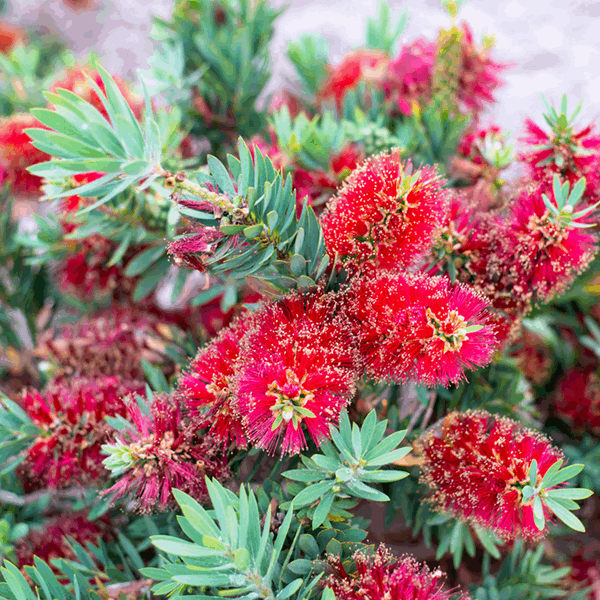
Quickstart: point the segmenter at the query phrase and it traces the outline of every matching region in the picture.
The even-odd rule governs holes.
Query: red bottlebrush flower
[[[0,53],[7,55],[17,46],[25,40],[26,36],[25,31],[2,19],[0,22]]]
[[[476,114],[485,108],[485,104],[496,102],[493,93],[502,83],[498,76],[499,73],[509,67],[510,63],[498,63],[490,58],[488,49],[479,47],[474,43],[472,31],[467,23],[463,21],[460,26],[462,30],[461,40],[462,44],[462,55],[461,68],[458,81],[459,82],[458,99],[467,110]]]
[[[255,316],[253,327],[244,337],[235,380],[236,408],[243,416],[248,441],[273,453],[280,446],[282,454],[295,454],[307,446],[302,424],[306,428],[311,439],[318,445],[329,436],[329,425],[338,423],[340,412],[352,398],[360,365],[355,340],[349,321],[332,295],[321,295],[317,291],[309,293],[295,293],[267,305]]]
[[[164,511],[177,505],[171,491],[178,488],[201,502],[208,498],[205,482],[205,475],[223,480],[229,477],[226,457],[212,441],[198,437],[193,426],[185,426],[182,422],[178,400],[165,394],[155,394],[150,413],[143,414],[137,402],[132,400],[128,405],[129,417],[133,424],[132,428],[118,438],[118,447],[127,457],[127,468],[118,474],[118,481],[102,494],[112,495],[112,502],[122,497],[134,501],[138,512]]]
[[[519,154],[519,159],[528,165],[530,174],[535,180],[543,182],[550,182],[555,172],[567,180],[573,185],[582,176],[594,175],[600,152],[600,135],[593,135],[594,125],[593,123],[575,133],[571,127],[558,131],[552,131],[549,135],[530,119],[526,119],[525,124],[526,134],[519,140],[528,146]],[[595,190],[588,181],[586,194]],[[597,173],[593,179],[597,184]]]
[[[520,279],[525,287],[532,290],[536,298],[546,302],[569,286],[577,275],[585,270],[596,253],[598,237],[587,230],[578,228],[552,215],[544,203],[542,195],[543,189],[539,186],[524,189],[514,203],[507,234],[507,247],[501,260],[512,267],[516,279]],[[583,224],[590,223],[590,215],[572,221]]]
[[[362,550],[356,550],[352,556],[357,572],[349,573],[339,557],[328,555],[326,571],[329,575],[325,580],[325,587],[331,588],[338,600],[381,600],[385,599],[404,600],[456,600],[469,600],[465,593],[456,598],[457,589],[443,590],[443,573],[438,569],[432,572],[425,563],[419,563],[411,555],[395,556],[381,543],[375,553],[371,555]]]
[[[114,529],[107,516],[92,521],[88,519],[87,512],[78,512],[68,515],[61,515],[48,520],[41,528],[31,530],[23,537],[15,542],[15,554],[19,568],[29,565],[34,565],[34,557],[38,557],[43,560],[58,574],[58,570],[52,565],[52,559],[62,559],[79,561],[68,542],[67,538],[71,538],[85,547],[88,542],[97,546],[100,540],[107,542],[112,540],[115,536]]]
[[[126,276],[124,266],[138,253],[143,250],[145,246],[130,246],[119,264],[107,265],[118,247],[118,243],[99,234],[93,234],[83,239],[77,240],[66,240],[70,248],[76,251],[67,254],[65,258],[58,263],[56,271],[62,290],[86,300],[98,296],[104,297],[111,296],[116,299],[130,296],[139,278]],[[64,220],[61,224],[65,234],[73,232],[78,225]]]
[[[423,456],[421,481],[429,486],[432,491],[430,500],[437,509],[491,530],[499,536],[508,540],[523,538],[534,541],[542,538],[546,532],[538,529],[533,521],[533,499],[523,503],[522,487],[529,484],[529,468],[535,458],[538,466],[538,484],[553,463],[563,459],[563,453],[552,446],[548,438],[505,417],[494,416],[484,411],[468,411],[464,413],[453,412],[445,418],[440,430],[435,430],[424,435],[417,445]],[[550,512],[543,502],[545,519],[550,518]]]
[[[575,429],[580,430],[600,431],[600,378],[594,368],[589,367],[583,371],[571,370],[561,382],[555,396],[555,405],[557,413]]]
[[[67,70],[63,78],[56,79],[49,90],[55,94],[57,89],[65,89],[74,93],[78,96],[91,104],[107,119],[109,118],[101,100],[86,77],[87,74],[97,85],[105,95],[105,87],[98,71],[85,67],[74,67]],[[144,106],[144,102],[142,98],[132,93],[128,84],[121,79],[118,75],[112,75],[113,78],[118,88],[138,120],[141,118]]]
[[[497,344],[493,328],[487,321],[486,310],[488,303],[466,285],[458,284],[452,287],[448,279],[443,277],[429,277],[423,274],[410,275],[402,273],[382,272],[374,276],[355,279],[348,309],[355,321],[367,374],[372,378],[404,381],[412,378],[427,385],[456,383],[465,378],[464,370],[483,366],[490,361]]]
[[[78,211],[85,204],[88,199],[75,195],[72,196],[66,197],[59,200],[59,207],[62,212],[71,213]],[[76,188],[81,185],[95,181],[105,175],[104,173],[91,172],[91,173],[78,174],[73,176],[72,181],[73,187]]]
[[[116,376],[125,379],[145,379],[141,363],[142,359],[154,364],[169,364],[172,360],[165,351],[172,338],[169,315],[159,315],[131,306],[120,307],[112,306],[90,316],[84,317],[72,325],[63,325],[59,332],[50,330],[43,334],[35,351],[36,357],[52,361],[58,365],[59,370],[53,373],[53,380],[66,377],[81,377]]]
[[[177,266],[196,270],[203,272],[207,269],[206,260],[212,256],[221,242],[228,237],[216,227],[204,227],[193,229],[188,233],[169,243],[167,247],[168,254],[173,257],[173,261]],[[233,243],[233,238],[230,237],[229,244]]]
[[[233,442],[237,447],[247,447],[246,437],[243,427],[241,414],[236,409],[234,398],[233,381],[240,352],[240,344],[243,337],[250,327],[252,322],[250,316],[246,314],[224,330],[206,346],[198,351],[197,355],[190,363],[188,372],[181,375],[178,380],[178,389],[184,404],[191,412],[191,419],[197,428],[210,428],[209,433],[218,441],[226,446]]]
[[[15,114],[7,118],[0,120],[0,166],[4,168],[6,176],[11,182],[12,189],[23,193],[38,194],[43,179],[29,173],[26,168],[35,164],[49,160],[50,156],[34,147],[30,137],[23,131],[28,128],[40,128],[47,129],[31,114]]]
[[[384,86],[387,97],[391,99],[401,113],[408,116],[412,113],[412,107],[413,103],[423,106],[431,99],[433,72],[436,54],[436,44],[424,38],[420,38],[411,44],[402,47],[398,56],[388,64],[388,74]]]
[[[366,264],[383,269],[403,268],[414,265],[422,254],[431,246],[447,212],[449,195],[442,187],[445,181],[438,173],[435,167],[426,166],[413,172],[411,162],[401,162],[399,150],[395,149],[388,154],[383,153],[368,159],[352,172],[334,198],[330,202],[321,220],[327,250],[332,257],[337,253],[349,267],[359,267]]]
[[[144,383],[136,381],[124,382],[114,376],[96,379],[78,378],[51,384],[41,393],[34,390],[25,390],[21,404],[40,431],[32,446],[25,451],[25,460],[17,469],[26,492],[47,488],[61,489],[76,484],[85,485],[96,484],[108,478],[108,473],[102,465],[101,445],[106,442],[111,428],[103,417],[127,414],[122,397],[129,393],[144,393]]]
[[[376,86],[380,86],[384,80],[389,59],[385,53],[377,50],[359,49],[346,54],[339,65],[330,69],[330,74],[318,94],[320,101],[334,99],[338,110],[341,110],[346,93],[352,89],[361,81],[367,81]]]

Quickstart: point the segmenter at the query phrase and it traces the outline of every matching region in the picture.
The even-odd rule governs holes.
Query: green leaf
[[[276,596],[277,600],[283,600],[290,597],[299,590],[303,583],[303,579],[296,579],[290,583],[279,592]]]
[[[310,486],[301,491],[294,499],[294,504],[298,507],[300,507],[311,504],[331,489],[335,483],[334,481],[327,481],[319,483]]]
[[[581,500],[587,498],[593,494],[592,490],[581,488],[559,488],[548,490],[548,497],[557,498],[569,499],[574,500]]]
[[[546,505],[561,521],[574,530],[581,532],[585,532],[585,528],[582,522],[568,510],[561,505],[550,498],[546,498],[545,501]]]
[[[538,469],[537,460],[533,459],[530,465],[529,474],[530,486],[534,489],[537,485],[537,479]]]
[[[312,526],[313,530],[318,528],[326,519],[335,498],[335,492],[329,491],[322,497],[317,506],[313,516],[312,522]]]
[[[124,272],[126,276],[130,277],[139,275],[144,272],[160,258],[167,253],[164,245],[148,248],[138,254],[128,262]]]
[[[249,239],[255,238],[256,237],[262,233],[264,228],[262,224],[258,224],[246,227],[243,231],[245,237]]]
[[[234,555],[234,563],[237,569],[242,572],[246,570],[250,564],[251,558],[250,553],[247,548],[239,548]]]
[[[207,161],[210,171],[210,173],[220,190],[232,197],[236,195],[235,189],[226,168],[217,158],[212,155],[207,155]]]

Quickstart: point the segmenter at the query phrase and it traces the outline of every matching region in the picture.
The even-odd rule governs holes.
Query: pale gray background
[[[507,84],[497,92],[498,103],[492,107],[489,118],[510,132],[513,138],[522,134],[524,117],[529,116],[541,124],[542,103],[540,93],[557,103],[564,91],[576,102],[584,98],[581,125],[600,116],[600,0],[506,0],[468,0],[458,17],[469,22],[478,41],[484,33],[495,34],[497,43],[492,55],[499,61],[511,61],[518,63],[503,76]],[[144,66],[153,46],[150,34],[152,14],[169,17],[174,0],[99,0],[96,9],[78,14],[68,9],[58,0],[13,0],[9,19],[22,24],[41,23],[72,41],[74,50],[82,57],[92,48],[103,57],[102,63],[112,72],[135,77],[136,69]],[[286,43],[304,33],[319,32],[329,40],[333,62],[339,61],[345,53],[363,43],[366,17],[376,14],[377,1],[343,0],[273,0],[273,5],[290,7],[278,20],[273,49],[273,78],[269,86],[270,92],[280,86],[284,77],[293,74],[285,55]],[[421,35],[433,40],[438,29],[449,24],[449,19],[437,0],[388,0],[395,9],[408,8],[410,21],[402,40],[410,41]]]

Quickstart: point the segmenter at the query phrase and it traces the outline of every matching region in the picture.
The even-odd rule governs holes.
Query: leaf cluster
[[[484,563],[483,578],[483,585],[479,586],[475,583],[471,587],[471,595],[479,600],[494,600],[498,598],[505,600],[543,600],[565,596],[566,592],[560,588],[561,581],[570,571],[570,567],[565,567],[556,569],[551,566],[543,564],[544,546],[540,544],[535,551],[530,549],[525,551],[523,541],[517,541],[514,548],[510,554],[503,562],[495,575],[489,574],[489,567]]]
[[[275,536],[270,532],[272,511],[269,505],[262,525],[255,494],[242,486],[237,496],[216,482],[207,479],[206,483],[213,507],[212,511],[207,511],[186,494],[176,491],[175,496],[183,512],[183,517],[177,517],[183,532],[193,541],[189,542],[170,536],[151,536],[153,546],[168,554],[169,558],[160,569],[143,569],[142,574],[162,582],[153,586],[153,591],[158,594],[168,593],[173,597],[179,597],[187,589],[199,588],[197,598],[211,598],[210,590],[220,591],[220,595],[235,596],[239,598],[260,598],[281,600],[294,596],[300,598],[306,597],[317,582],[316,578],[309,582],[296,578],[284,585],[282,579],[301,531],[297,522],[293,523],[297,532],[290,543],[286,541],[292,530],[293,518],[292,508],[288,511]]]
[[[294,494],[293,502],[295,507],[308,507],[297,514],[302,517],[311,518],[313,530],[322,525],[331,526],[331,521],[345,520],[353,515],[348,510],[356,504],[349,498],[359,498],[376,501],[386,501],[390,499],[387,495],[368,484],[396,481],[408,476],[408,472],[397,470],[383,470],[379,467],[396,462],[410,452],[411,447],[397,448],[404,438],[406,431],[400,431],[384,437],[387,426],[387,420],[378,422],[375,411],[371,411],[360,428],[356,423],[351,425],[347,412],[341,415],[339,429],[330,425],[330,432],[333,444],[328,441],[321,446],[323,453],[309,457],[302,456],[302,468],[283,472],[284,476],[304,485],[289,484],[290,492]]]

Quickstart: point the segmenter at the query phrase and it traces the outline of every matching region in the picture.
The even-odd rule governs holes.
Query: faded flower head
[[[26,38],[26,33],[20,28],[1,18],[0,23],[0,53],[7,55],[17,46],[23,42]]]
[[[178,400],[168,394],[155,394],[150,410],[143,410],[135,400],[130,400],[127,406],[129,419],[133,424],[131,429],[117,435],[116,443],[103,446],[103,453],[108,455],[104,462],[106,468],[111,470],[118,480],[114,485],[103,493],[110,495],[113,502],[123,497],[135,503],[135,511],[142,513],[167,510],[176,505],[172,492],[175,488],[181,490],[199,501],[207,499],[205,476],[215,477],[221,480],[227,479],[229,475],[226,456],[212,441],[197,434],[194,427],[183,423]]]
[[[243,337],[250,327],[252,322],[250,313],[246,313],[235,321],[207,345],[199,350],[195,358],[190,362],[188,370],[178,378],[178,389],[184,405],[191,411],[191,420],[198,429],[209,428],[209,434],[226,446],[233,442],[237,447],[246,447],[246,439],[241,415],[236,408],[233,385],[233,381],[241,349],[240,344]]]
[[[168,244],[167,249],[168,253],[173,257],[173,262],[179,267],[192,269],[204,272],[207,267],[206,262],[215,252],[219,244],[227,237],[216,227],[203,227],[201,228],[196,228],[173,241]]]
[[[423,436],[416,445],[423,457],[421,481],[431,488],[429,500],[437,509],[488,529],[505,539],[523,538],[534,541],[543,537],[548,530],[539,530],[534,522],[533,499],[525,501],[522,490],[530,481],[529,471],[532,460],[536,459],[538,484],[552,465],[563,458],[562,452],[552,446],[548,438],[508,418],[491,415],[484,411],[468,411],[464,413],[453,412],[443,420],[443,424]],[[546,520],[551,515],[544,503],[543,507]]]
[[[338,422],[340,413],[353,396],[360,366],[355,339],[348,319],[340,310],[339,301],[330,294],[324,295],[318,290],[306,293],[294,293],[267,305],[255,315],[253,327],[244,338],[235,380],[236,408],[243,417],[244,426],[249,441],[270,452],[281,450],[281,454],[295,454],[307,447],[304,429],[317,445],[329,437],[329,426]]]
[[[354,267],[367,266],[385,269],[401,268],[414,265],[433,242],[446,214],[448,206],[448,194],[443,188],[444,181],[435,168],[426,166],[414,171],[410,162],[401,161],[399,149],[394,149],[389,153],[383,153],[369,158],[350,174],[337,194],[330,202],[321,220],[327,249],[331,256],[338,254],[347,265]]]
[[[438,569],[431,571],[425,563],[419,563],[410,555],[395,556],[381,543],[376,552],[371,554],[364,550],[358,550],[351,556],[357,571],[349,573],[339,557],[328,554],[326,568],[327,577],[324,582],[325,586],[331,588],[338,600],[381,600],[385,599],[404,600],[468,600],[468,596],[462,594],[457,598],[458,589],[443,589],[444,574]]]
[[[37,357],[55,362],[59,370],[53,373],[54,382],[60,378],[78,376],[92,377],[103,376],[117,376],[125,379],[142,379],[146,378],[140,361],[145,360],[153,364],[169,364],[172,360],[165,351],[170,342],[172,323],[168,323],[168,315],[160,315],[132,306],[121,307],[114,305],[92,315],[83,317],[74,324],[66,324],[61,327],[60,332],[50,330],[41,335],[35,353]]]
[[[354,281],[349,309],[355,321],[367,374],[372,378],[402,381],[412,379],[426,385],[448,385],[465,379],[465,370],[483,366],[489,362],[496,347],[496,338],[492,327],[488,322],[486,311],[489,302],[464,284],[451,285],[446,277],[429,277],[423,274],[410,275],[405,273],[383,272],[371,277],[358,278]]]
[[[595,368],[588,368],[582,371],[571,370],[562,380],[555,395],[555,407],[559,416],[573,427],[576,431],[588,430],[594,432],[600,432],[600,378]]]
[[[61,489],[74,485],[94,485],[108,478],[108,473],[102,465],[101,445],[107,441],[111,428],[105,420],[106,416],[125,416],[126,410],[123,398],[128,393],[144,393],[144,383],[139,381],[123,381],[115,377],[101,377],[96,379],[76,378],[51,384],[41,393],[34,390],[24,390],[21,404],[39,431],[32,445],[24,452],[25,458],[17,470],[26,492],[47,488]]]
[[[114,528],[106,516],[90,521],[86,512],[77,512],[72,514],[62,515],[50,519],[40,528],[32,529],[15,543],[15,552],[18,566],[22,568],[27,565],[34,565],[34,557],[38,557],[44,561],[58,574],[58,570],[50,562],[55,559],[79,560],[66,538],[71,538],[84,547],[89,543],[97,546],[100,540],[107,542],[115,537]]]

